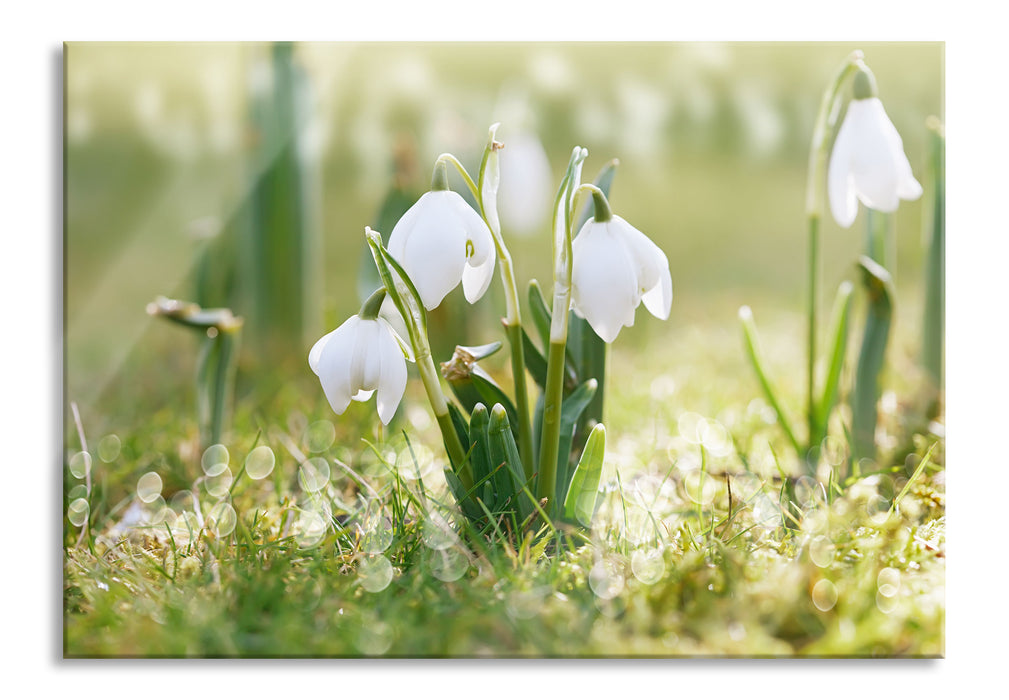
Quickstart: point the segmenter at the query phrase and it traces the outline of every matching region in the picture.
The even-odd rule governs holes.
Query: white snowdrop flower
[[[456,192],[446,189],[435,189],[426,193],[403,215],[390,234],[388,252],[401,265],[416,287],[427,310],[436,308],[448,293],[462,282],[466,300],[474,304],[486,291],[492,278],[496,259],[496,251],[490,230],[477,212]]]
[[[345,411],[351,400],[366,401],[376,393],[377,410],[383,424],[388,424],[402,399],[407,381],[406,358],[409,352],[405,343],[385,319],[379,317],[369,318],[354,315],[337,328],[317,341],[309,353],[309,365],[320,379],[325,394],[334,411],[339,415]]]
[[[922,195],[922,187],[914,177],[900,137],[877,96],[875,81],[868,69],[861,69],[854,78],[854,98],[851,102],[835,141],[828,170],[828,191],[831,210],[836,221],[842,227],[850,227],[856,217],[859,201],[871,208],[883,212],[895,212],[900,200],[914,200]]]
[[[507,139],[500,156],[500,187],[498,193],[498,207],[502,222],[509,231],[521,236],[531,235],[539,229],[548,230],[552,200],[551,181],[552,175],[548,157],[540,140],[531,132],[521,132]]]
[[[589,219],[572,242],[572,309],[580,316],[586,319],[595,332],[606,342],[613,342],[623,326],[633,326],[636,307],[643,301],[647,309],[662,321],[669,317],[672,295],[672,284],[667,256],[654,242],[619,216],[612,215],[608,220]]]

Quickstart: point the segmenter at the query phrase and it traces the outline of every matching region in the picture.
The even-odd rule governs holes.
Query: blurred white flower
[[[498,208],[500,217],[507,230],[521,236],[532,234],[540,227],[547,231],[553,201],[552,176],[549,160],[542,144],[536,136],[528,132],[521,132],[505,139],[505,146],[500,153],[500,184],[498,194]]]
[[[450,190],[435,190],[426,193],[406,212],[392,230],[387,248],[390,255],[400,263],[416,287],[424,305],[428,310],[436,308],[447,294],[461,282],[467,302],[474,303],[486,292],[492,278],[496,257],[496,252],[491,233],[484,221],[460,195]]]
[[[646,236],[621,218],[615,215],[608,221],[600,222],[590,218],[572,244],[572,309],[580,316],[586,319],[596,333],[606,342],[613,342],[622,327],[633,325],[635,310],[641,301],[656,318],[664,320],[669,317],[672,295],[671,278],[667,255]]]
[[[343,414],[351,400],[366,401],[376,392],[377,411],[383,424],[388,424],[402,399],[407,381],[406,345],[384,318],[366,319],[354,315],[333,331],[322,337],[312,348],[308,357],[310,366],[320,379],[325,394],[336,414]]]
[[[896,212],[900,199],[915,200],[922,194],[922,187],[914,177],[903,149],[902,140],[877,97],[852,100],[834,144],[828,171],[828,190],[831,210],[836,221],[842,227],[850,227],[856,217],[859,200],[868,207],[883,212]]]

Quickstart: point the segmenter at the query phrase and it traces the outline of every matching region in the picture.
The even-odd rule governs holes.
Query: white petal
[[[584,225],[572,246],[572,304],[604,342],[613,342],[623,325],[633,326],[635,308],[640,301],[635,264],[625,243],[617,231],[610,229],[612,222],[600,223],[591,220]]]
[[[338,414],[343,414],[350,402],[352,393],[350,386],[350,368],[360,319],[355,314],[335,330],[316,343],[310,354],[310,365],[314,354],[316,363],[313,369],[319,377],[325,394],[334,411]]]
[[[857,216],[858,201],[855,193],[853,180],[850,173],[851,167],[851,152],[853,140],[850,112],[845,118],[835,140],[828,169],[828,193],[831,210],[835,220],[840,226],[847,228],[851,226]]]
[[[487,290],[493,277],[496,258],[496,252],[494,246],[492,245],[482,264],[475,266],[471,264],[472,260],[468,261],[463,271],[462,281],[465,298],[471,304],[479,300]]]
[[[896,165],[897,173],[897,186],[896,193],[899,198],[905,200],[916,200],[923,194],[922,186],[914,177],[907,157],[904,151],[902,140],[897,130],[890,120],[886,117],[881,104],[880,109],[883,113],[885,119],[882,125],[883,130],[890,147],[891,157]]]
[[[662,320],[668,319],[671,309],[672,291],[671,274],[667,264],[660,274],[660,278],[656,285],[645,292],[642,296],[642,301],[650,313],[654,316]]]
[[[423,216],[417,218],[405,241],[402,256],[397,259],[416,286],[425,307],[430,310],[437,307],[446,295],[459,284],[466,261],[466,235],[451,204],[447,206],[443,199],[432,198],[430,206]]]
[[[385,329],[377,319],[360,320],[355,345],[350,374],[351,389],[366,392],[373,391],[377,388],[380,376],[381,366],[378,350],[381,336],[385,334]]]
[[[466,233],[466,240],[472,244],[472,251],[467,251],[471,265],[478,266],[484,262],[488,255],[493,255],[495,250],[491,233],[487,225],[481,217],[460,195],[452,191],[445,191],[445,200],[454,210],[458,218],[459,224]]]
[[[851,120],[853,137],[850,171],[858,197],[865,205],[882,212],[895,212],[899,202],[897,193],[898,173],[890,141],[890,133],[893,128],[878,97],[860,100],[853,100],[849,106],[849,111],[846,121]]]
[[[413,229],[417,219],[421,216],[427,207],[426,203],[430,192],[424,194],[404,214],[395,225],[388,239],[387,250],[391,256],[402,264],[403,256],[406,240]]]
[[[671,307],[672,289],[668,260],[665,254],[651,239],[619,217],[613,216],[614,225],[621,231],[637,270],[637,281],[639,293],[643,294],[642,299],[650,312],[657,317],[663,320],[667,319]]]
[[[379,337],[378,346],[374,352],[380,359],[381,367],[376,399],[379,417],[383,424],[387,425],[393,417],[405,391],[407,380],[407,371],[405,359],[397,341],[392,327],[386,324]]]

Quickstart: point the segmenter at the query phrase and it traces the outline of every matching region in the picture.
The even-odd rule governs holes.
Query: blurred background
[[[604,43],[372,43],[310,44],[70,43],[65,50],[65,397],[114,423],[131,416],[136,402],[175,404],[179,390],[191,384],[196,346],[192,337],[144,312],[158,294],[231,309],[243,318],[242,365],[261,383],[314,380],[305,360],[312,342],[357,311],[370,279],[362,268],[365,225],[389,235],[395,216],[427,189],[436,156],[451,151],[475,176],[490,124],[500,121],[503,227],[523,290],[530,278],[550,285],[549,208],[573,146],[589,149],[582,179],[589,180],[612,158],[621,161],[610,197],[615,212],[654,239],[669,257],[674,291],[671,319],[661,324],[639,308],[637,323],[616,341],[627,349],[649,336],[686,335],[693,327],[724,327],[726,340],[739,346],[739,373],[747,373],[735,314],[742,303],[761,313],[792,314],[801,328],[806,280],[805,177],[813,121],[825,86],[850,50],[862,49],[918,179],[923,180],[926,116],[943,116],[943,45],[939,43],[764,43],[726,44]],[[914,333],[921,296],[921,202],[902,203],[895,218],[899,307],[897,333]],[[865,209],[850,230],[841,230],[827,215],[823,236],[823,313],[863,247]],[[471,345],[497,340],[502,304],[498,281],[449,342]],[[448,325],[463,297],[457,288],[441,311]]]

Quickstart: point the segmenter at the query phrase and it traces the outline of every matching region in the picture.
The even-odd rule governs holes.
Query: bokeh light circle
[[[75,527],[82,527],[88,520],[90,509],[88,501],[84,498],[77,498],[69,504],[67,514],[68,519]]]
[[[151,503],[161,494],[163,483],[160,475],[156,472],[151,471],[144,474],[138,480],[136,489],[138,498],[145,503]]]
[[[386,589],[393,579],[394,571],[391,562],[384,556],[380,554],[363,559],[358,568],[358,581],[365,590],[372,593],[376,593]]]
[[[665,563],[662,550],[657,548],[635,550],[631,558],[631,567],[634,577],[643,584],[650,585],[659,581],[665,573]]]
[[[253,449],[246,458],[244,465],[245,472],[252,480],[260,480],[265,478],[271,474],[275,466],[276,458],[272,449],[266,445],[262,445]]]
[[[324,419],[311,423],[305,431],[304,439],[309,451],[315,453],[323,452],[331,447],[335,440],[336,436],[336,430],[334,424],[330,421]]]
[[[315,457],[306,461],[300,466],[298,476],[299,483],[305,492],[314,493],[320,491],[329,483],[331,472],[328,461],[322,457]]]
[[[204,452],[201,458],[201,466],[204,473],[208,476],[214,476],[219,474],[225,470],[228,466],[230,458],[228,449],[222,444],[214,444],[207,448]]]
[[[86,478],[90,472],[92,464],[92,459],[90,454],[85,451],[81,451],[74,454],[69,461],[69,469],[72,475],[80,479]]]
[[[231,534],[235,529],[237,522],[237,515],[235,510],[231,504],[225,501],[223,501],[214,505],[208,513],[206,520],[207,527],[218,537],[225,537]]]
[[[110,434],[103,437],[98,444],[98,455],[100,460],[105,463],[110,463],[117,459],[121,451],[121,440],[116,434]]]

